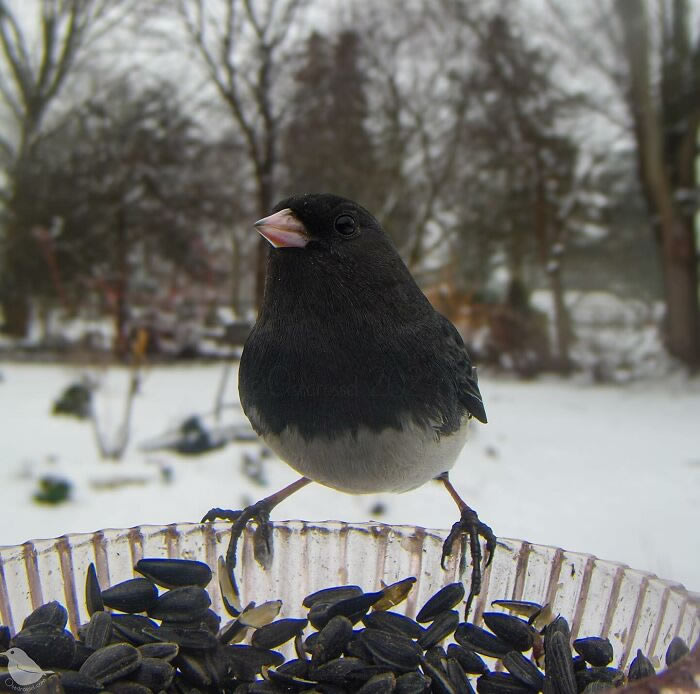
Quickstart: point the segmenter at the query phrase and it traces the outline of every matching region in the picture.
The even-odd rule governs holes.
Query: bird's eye
[[[350,236],[356,231],[356,224],[354,218],[346,214],[338,216],[335,220],[334,225],[335,230],[340,234],[344,236]]]

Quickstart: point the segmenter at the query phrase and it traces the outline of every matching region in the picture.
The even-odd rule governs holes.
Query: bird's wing
[[[478,380],[476,370],[472,363],[462,337],[452,323],[438,312],[438,318],[443,334],[447,339],[447,346],[457,370],[456,376],[459,387],[459,399],[470,414],[483,423],[487,423],[487,419],[483,400],[478,385]]]

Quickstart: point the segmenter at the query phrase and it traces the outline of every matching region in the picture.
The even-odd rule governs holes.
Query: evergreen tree
[[[372,203],[371,195],[374,172],[374,153],[372,140],[367,129],[368,107],[365,89],[366,77],[360,63],[362,52],[361,39],[355,31],[343,31],[333,41],[318,33],[312,34],[306,42],[302,65],[296,73],[290,120],[285,130],[283,152],[288,173],[285,187],[288,194],[318,191],[335,193],[358,201],[371,209]]]

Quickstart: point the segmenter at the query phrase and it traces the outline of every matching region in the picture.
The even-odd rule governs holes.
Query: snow
[[[700,408],[700,381],[673,375],[621,385],[593,385],[583,379],[522,381],[481,371],[480,384],[486,403],[489,425],[476,424],[451,477],[456,488],[498,535],[595,554],[683,583],[689,589],[700,591],[700,566],[697,530],[700,525],[700,450],[697,433]],[[114,437],[121,423],[129,377],[125,369],[8,363],[0,366],[0,411],[3,415],[3,522],[0,526],[0,544],[16,544],[28,540],[104,528],[198,520],[210,507],[239,508],[295,480],[295,472],[274,458],[261,458],[258,443],[236,443],[200,457],[181,457],[168,452],[143,452],[138,445],[175,427],[192,414],[206,415],[209,422],[224,365],[196,365],[147,368],[134,407],[131,439],[124,458],[118,462],[99,460],[91,422],[50,415],[51,405],[65,387],[86,375],[99,384],[95,397],[102,431]],[[447,528],[457,519],[456,508],[438,482],[402,495],[349,496],[315,485],[304,488],[273,511],[273,519],[369,521]],[[72,480],[72,500],[57,506],[38,505],[31,500],[39,479],[47,474]],[[237,402],[235,373],[230,375],[221,426],[246,422]],[[243,475],[244,465],[255,474]]]

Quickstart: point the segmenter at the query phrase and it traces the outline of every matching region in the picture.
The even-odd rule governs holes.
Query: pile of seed
[[[656,674],[651,662],[639,651],[626,673],[610,666],[614,651],[609,640],[590,636],[572,641],[566,619],[535,603],[503,600],[493,603],[510,612],[484,612],[485,630],[461,619],[455,609],[465,598],[462,583],[448,584],[429,599],[414,620],[390,609],[406,598],[416,580],[409,578],[369,594],[357,586],[332,587],[313,593],[302,601],[308,616],[297,619],[278,619],[280,600],[241,608],[223,585],[224,602],[233,619],[222,626],[220,617],[210,609],[211,601],[206,588],[213,574],[206,564],[191,560],[141,559],[134,568],[142,575],[102,591],[92,564],[86,578],[86,599],[90,621],[78,629],[77,639],[66,628],[67,610],[56,601],[41,606],[26,618],[20,631],[11,639],[8,627],[0,627],[0,651],[7,651],[10,663],[13,648],[21,649],[43,669],[55,672],[67,694],[91,694],[108,690],[114,694],[225,692],[248,694],[303,692],[375,694],[469,694],[475,685],[479,694],[521,693],[588,694]],[[665,658],[668,666],[687,653],[689,648],[679,639],[672,640]],[[288,660],[276,649],[293,639],[296,658]],[[491,670],[482,656],[495,664]],[[239,643],[249,636],[250,646]]]

